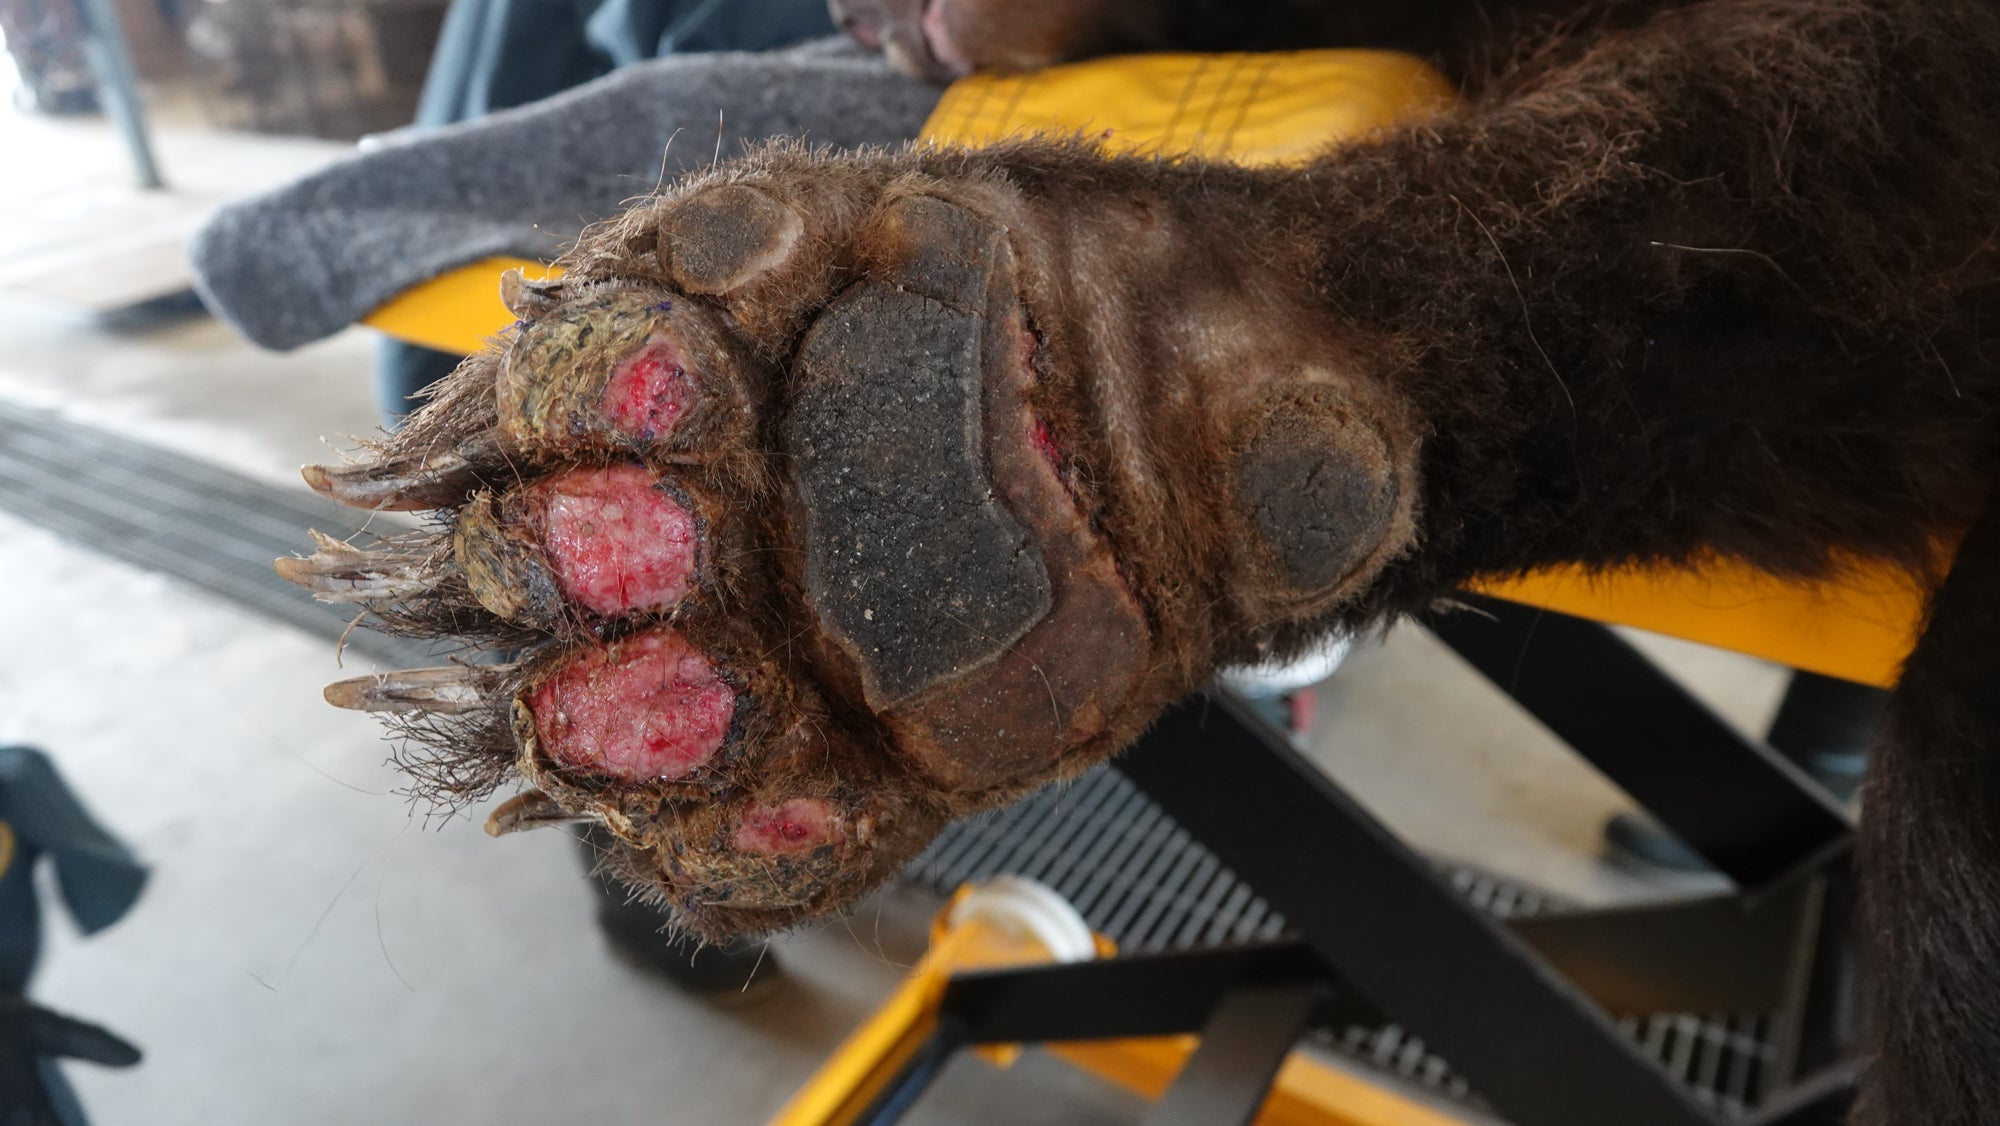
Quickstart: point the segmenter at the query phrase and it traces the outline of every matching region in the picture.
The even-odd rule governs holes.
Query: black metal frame
[[[1624,790],[1720,871],[1746,890],[1770,887],[1795,874],[1814,872],[1847,847],[1853,827],[1843,811],[1787,759],[1726,723],[1618,635],[1598,623],[1491,598],[1466,595],[1467,612],[1433,615],[1425,621],[1433,633]]]
[[[890,1123],[957,1045],[1211,1032],[1149,1122],[1250,1121],[1282,1056],[1308,1023],[1369,1024],[1387,1013],[1450,1063],[1495,1110],[1522,1126],[1617,1122],[1624,1126],[1713,1126],[1722,1120],[1617,1029],[1616,1016],[1654,1012],[1773,1011],[1778,1089],[1840,1058],[1848,1040],[1844,924],[1851,825],[1844,812],[1786,759],[1729,726],[1606,627],[1555,613],[1469,596],[1472,612],[1425,619],[1436,634],[1734,881],[1736,891],[1666,905],[1500,920],[1480,911],[1238,700],[1220,691],[1175,706],[1116,767],[1286,918],[1296,942],[957,976],[946,992],[938,1031],[863,1121]],[[1759,1115],[1760,1123],[1821,1122],[1851,1094],[1851,1074],[1821,1072],[1805,1097]]]

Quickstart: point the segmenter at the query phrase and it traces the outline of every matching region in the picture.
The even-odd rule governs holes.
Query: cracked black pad
[[[783,431],[803,512],[807,594],[824,625],[863,666],[875,708],[891,707],[942,681],[999,655],[1049,612],[1052,588],[1041,556],[1015,518],[995,499],[983,469],[980,407],[983,318],[902,289],[875,284],[849,291],[822,314],[800,350],[800,387]]]

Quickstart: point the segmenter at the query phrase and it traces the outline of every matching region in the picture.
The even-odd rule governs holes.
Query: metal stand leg
[[[1167,954],[1122,956],[1107,960],[961,973],[951,979],[940,1008],[972,1043],[992,1043],[1131,1038],[1185,1033],[1200,1030],[1232,990],[1268,988],[1315,990],[1318,1020],[1337,1025],[1379,1023],[1385,1018],[1354,991],[1345,988],[1313,950],[1297,942],[1266,945],[1229,946]]]
[[[79,9],[88,25],[87,49],[105,107],[122,133],[133,162],[140,187],[150,190],[163,188],[164,184],[150,144],[143,105],[138,93],[136,77],[118,18],[109,0],[78,0]]]
[[[857,1126],[890,1126],[898,1122],[949,1063],[952,1057],[966,1042],[955,1025],[946,1020],[937,1027],[866,1110],[854,1120]]]
[[[1828,1065],[1845,1051],[1855,1028],[1849,923],[1853,887],[1847,857],[1853,830],[1846,811],[1786,757],[1730,726],[1605,625],[1499,600],[1473,597],[1474,613],[1430,615],[1426,626],[1741,887],[1740,911],[1757,914],[1769,897],[1789,898],[1802,882],[1819,886],[1792,958],[1766,962],[1765,976],[1787,982],[1785,1003],[1776,1008],[1776,1082],[1786,1081],[1795,1069]],[[1872,722],[1880,693],[1800,673],[1771,731],[1771,741],[1795,754],[1832,743],[1850,742]]]
[[[1723,1120],[1614,1025],[1612,1016],[1667,1012],[1773,1013],[1768,1086],[1840,1053],[1847,986],[1834,933],[1845,914],[1848,819],[1787,761],[1734,731],[1602,626],[1494,602],[1491,617],[1433,622],[1440,635],[1591,761],[1700,848],[1746,890],[1679,902],[1501,921],[1477,909],[1239,700],[1224,691],[1178,704],[1115,767],[1284,918],[1294,942],[955,975],[940,1003],[941,1045],[1136,1037],[1204,1029],[1202,1045],[1148,1122],[1248,1122],[1299,1030],[1312,1020],[1340,1027],[1396,1020],[1443,1058],[1498,1112],[1519,1126],[1714,1126]],[[1819,1126],[1849,1097],[1838,1076],[1789,1091],[1754,1120],[1769,1126]],[[928,1049],[909,1060],[883,1106],[904,1107],[937,1067]]]
[[[1475,612],[1430,615],[1424,622],[1435,634],[1746,891],[1819,866],[1847,846],[1853,829],[1844,811],[1786,758],[1735,730],[1604,625],[1494,599],[1467,596]]]
[[[1507,926],[1470,908],[1424,859],[1402,844],[1313,766],[1224,694],[1187,701],[1169,712],[1143,741],[1117,762],[1120,769],[1280,911],[1308,945],[1363,993],[1445,1057],[1504,1115],[1523,1126],[1566,1126],[1579,1122],[1616,1122],[1628,1126],[1713,1126],[1714,1119],[1628,1040],[1586,995],[1553,972]]]
[[[1307,985],[1242,988],[1225,997],[1203,1030],[1201,1045],[1164,1096],[1143,1119],[1145,1126],[1248,1126],[1264,1102],[1273,1078],[1312,1014],[1321,991]]]
[[[1815,1076],[1764,1108],[1751,1120],[1752,1126],[1839,1126],[1846,1121],[1855,1100],[1858,1073],[1851,1067],[1837,1067]]]

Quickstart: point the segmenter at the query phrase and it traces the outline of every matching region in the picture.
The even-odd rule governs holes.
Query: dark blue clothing
[[[0,1126],[22,1123],[85,1126],[81,1110],[54,1063],[58,1057],[82,1058],[120,1066],[136,1062],[137,1050],[102,1029],[28,1004],[23,996],[41,949],[41,913],[35,881],[37,862],[46,857],[53,867],[63,901],[82,933],[91,934],[113,924],[131,908],[144,886],[147,872],[134,855],[92,819],[43,753],[30,747],[0,747]]]
[[[636,62],[682,52],[768,50],[835,33],[824,0],[455,0],[446,17],[417,113],[416,125],[441,125],[532,102]]]
[[[835,33],[824,0],[454,0],[447,14],[417,110],[416,125],[444,125],[532,102],[643,60],[682,52],[771,50]],[[414,408],[409,397],[449,373],[460,357],[391,340],[378,349],[377,400],[390,422]]]
[[[92,819],[43,753],[27,746],[0,747],[0,992],[23,993],[40,950],[40,909],[36,898],[33,873],[36,861],[46,855],[54,867],[62,897],[81,931],[88,935],[112,924],[128,911],[144,886],[147,872],[132,853]]]

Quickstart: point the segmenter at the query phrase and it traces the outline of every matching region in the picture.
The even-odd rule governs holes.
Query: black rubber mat
[[[1122,952],[1141,953],[1274,938],[1283,933],[1285,920],[1138,789],[1109,767],[1097,767],[1072,782],[1050,787],[1005,810],[952,824],[904,874],[942,896],[966,881],[1018,874],[1045,883],[1068,899],[1096,931],[1114,940]],[[1661,1014],[1622,1022],[1620,1026],[1706,1105],[1734,1116],[1754,1107],[1763,1094],[1764,1076],[1775,1050],[1767,1039],[1767,1016]],[[1352,1058],[1472,1105],[1481,1101],[1445,1062],[1399,1026],[1319,1029],[1318,1040]],[[1480,909],[1502,918],[1565,910],[1568,905],[1525,886],[1470,868],[1447,865],[1443,870],[1457,890]]]
[[[362,531],[368,515],[340,508],[301,485],[294,489],[278,487],[185,455],[0,399],[0,508],[108,556],[183,580],[320,636],[339,639],[355,616],[355,608],[318,603],[274,573],[273,559],[309,548],[308,527],[343,539]],[[346,638],[349,649],[390,662],[411,665],[437,663],[427,646],[357,628]]]

